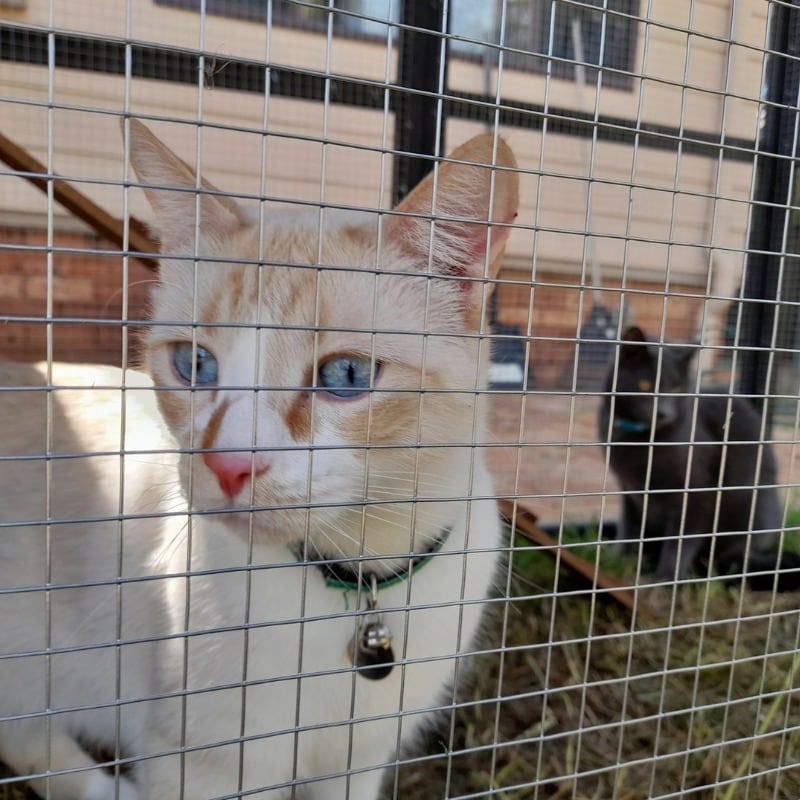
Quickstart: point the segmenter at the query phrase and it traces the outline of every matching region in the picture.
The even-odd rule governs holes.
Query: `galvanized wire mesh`
[[[516,154],[521,201],[499,272],[478,277],[485,324],[455,338],[491,355],[485,387],[474,370],[457,386],[404,385],[418,399],[419,429],[411,441],[376,441],[371,421],[359,457],[369,464],[393,450],[417,449],[408,495],[392,502],[421,527],[434,477],[419,466],[435,448],[458,447],[471,475],[486,461],[506,525],[488,598],[469,597],[463,565],[446,602],[459,620],[475,606],[486,606],[481,635],[450,653],[456,682],[439,691],[426,723],[407,742],[402,734],[419,716],[398,699],[394,740],[377,762],[361,769],[345,758],[342,782],[328,785],[303,768],[308,755],[297,743],[285,771],[254,789],[243,765],[228,794],[192,786],[187,797],[248,796],[275,784],[270,798],[371,797],[358,781],[382,767],[384,798],[795,798],[800,795],[796,695],[799,633],[791,555],[798,552],[796,481],[797,402],[796,171],[800,11],[794,2],[739,0],[660,3],[628,0],[453,0],[426,6],[394,0],[158,0],[61,4],[51,0],[0,1],[0,321],[1,366],[0,555],[8,565],[27,533],[43,547],[36,579],[1,568],[0,616],[23,621],[0,651],[6,666],[29,662],[38,705],[22,712],[0,699],[0,754],[14,754],[15,722],[41,719],[49,753],[63,709],[106,705],[112,730],[78,739],[112,778],[132,774],[151,757],[130,749],[124,642],[186,640],[176,720],[203,688],[191,685],[190,659],[210,658],[190,635],[124,631],[124,608],[164,574],[125,563],[124,532],[175,516],[191,526],[175,485],[161,504],[134,502],[139,470],[158,488],[157,465],[181,447],[143,441],[131,426],[144,390],[138,383],[155,271],[146,223],[158,222],[131,167],[128,119],[143,120],[219,193],[257,209],[280,205],[314,214],[321,225],[339,211],[379,212],[389,226],[393,203],[462,142],[484,131],[504,137]],[[686,397],[688,463],[697,464],[700,394],[712,393],[728,401],[724,442],[737,396],[756,407],[755,453],[774,453],[781,519],[776,545],[786,556],[785,585],[768,570],[756,590],[735,570],[699,558],[687,575],[654,578],[653,541],[644,526],[625,555],[615,537],[626,493],[604,447],[615,423],[598,424],[598,408],[621,388],[605,379],[626,330],[634,323],[649,336],[657,375],[644,394],[666,393],[664,355],[686,341],[697,345]],[[190,548],[178,577],[246,592],[237,626],[216,629],[239,727],[183,732],[182,769],[192,772],[191,740],[242,746],[277,733],[247,728],[248,691],[279,679],[256,674],[248,662],[248,638],[298,625],[297,671],[283,677],[289,696],[299,675],[309,679],[306,638],[345,619],[355,633],[366,596],[326,615],[300,601],[269,615],[251,601],[251,586],[269,581],[271,565],[252,560],[252,546],[213,575],[195,575]],[[107,530],[107,571],[84,586],[56,559],[58,530],[90,531]],[[377,368],[380,337],[397,333],[395,321],[376,315],[390,264],[330,264],[320,244],[308,274],[372,270],[365,357]],[[423,431],[430,395],[457,400],[469,395],[470,441],[434,442]],[[96,651],[104,684],[95,697],[64,696],[59,659]],[[308,723],[298,698],[294,726],[338,730],[352,751],[362,677],[350,668],[339,716]],[[106,639],[90,640],[58,628],[68,593],[110,621]],[[0,791],[21,797],[30,778],[43,796],[62,797],[51,762],[0,772]],[[271,336],[270,320],[179,318],[196,350],[207,328],[256,329]],[[644,503],[658,503],[659,426],[655,417],[639,444],[649,452]],[[719,466],[712,482],[693,487],[688,473],[674,479],[684,522],[704,488],[726,495]],[[443,334],[423,323],[406,330],[424,366]],[[320,388],[303,378],[227,388],[264,395]],[[309,516],[347,501],[312,495],[283,502]],[[260,250],[232,262],[282,268],[260,228]],[[409,673],[447,658],[397,652]],[[740,520],[748,552],[760,535],[751,512]],[[339,330],[318,316],[295,323],[298,332]],[[307,582],[321,556],[312,547],[297,556]],[[100,487],[113,499],[93,515],[83,501]],[[331,448],[318,430],[305,448],[322,460]],[[408,621],[417,610],[410,592],[392,613]],[[452,507],[484,499],[467,490],[444,497]],[[681,530],[655,546],[681,548],[691,530]],[[90,444],[100,429],[116,439],[110,448]],[[190,600],[175,611],[191,632]],[[728,539],[711,523],[715,551]],[[187,416],[203,415],[200,391]],[[9,677],[0,695],[23,692]],[[32,596],[39,616],[19,614]],[[433,209],[433,228],[452,220]],[[455,556],[473,558],[468,542]],[[194,270],[210,266],[200,252]],[[431,640],[457,634],[433,630]]]

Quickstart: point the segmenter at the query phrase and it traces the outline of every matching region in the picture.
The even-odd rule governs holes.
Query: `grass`
[[[635,574],[636,558],[625,555],[620,545],[608,540],[598,542],[599,530],[595,523],[579,527],[565,527],[553,535],[563,547],[609,574],[621,577],[627,573]],[[514,570],[517,575],[523,577],[533,584],[552,585],[553,559],[543,559],[540,548],[521,536],[516,536],[514,540]]]
[[[433,728],[416,762],[401,766],[396,772],[397,796],[405,800],[492,796],[506,800],[608,800],[680,797],[695,800],[735,800],[739,798],[797,800],[800,794],[800,658],[797,654],[800,631],[796,594],[773,595],[715,579],[694,581],[678,587],[639,586],[637,619],[602,595],[593,593],[524,540],[513,554],[513,598],[491,610],[483,652],[476,655],[458,707]],[[620,554],[619,548],[596,542],[596,531],[562,530],[561,542],[606,571],[625,578],[635,575],[636,560]],[[800,530],[789,530],[783,545],[800,553]],[[800,526],[800,512],[786,526]]]
[[[503,643],[502,606],[495,609],[486,652],[476,656],[471,680],[462,694],[463,704],[430,735],[425,750],[439,756],[398,769],[399,799],[477,796],[524,800],[552,798],[636,800],[659,797],[730,800],[741,797],[795,800],[800,796],[800,706],[794,696],[800,662],[796,656],[798,625],[796,598],[727,587],[716,581],[684,586],[674,593],[654,587],[640,589],[641,604],[657,614],[653,618],[632,620],[620,607],[582,591],[562,576],[559,596],[545,591],[532,591],[523,574],[515,580],[516,597],[507,607],[506,655],[495,652]]]

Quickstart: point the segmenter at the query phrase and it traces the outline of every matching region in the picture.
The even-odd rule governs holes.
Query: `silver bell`
[[[365,626],[361,631],[360,642],[360,649],[367,651],[379,651],[391,648],[392,640],[392,635],[388,626],[380,622],[376,622]]]

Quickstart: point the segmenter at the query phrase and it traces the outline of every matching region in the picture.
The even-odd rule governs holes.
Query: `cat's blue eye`
[[[362,394],[370,388],[372,380],[373,366],[371,359],[352,356],[344,356],[331,359],[320,366],[318,372],[318,385],[332,395],[344,398],[351,398]],[[377,375],[378,367],[376,364],[375,372]]]
[[[207,385],[216,383],[218,378],[218,363],[216,358],[205,348],[199,345],[195,346],[190,342],[180,342],[173,345],[173,363],[175,370],[181,379],[188,383],[196,385]]]

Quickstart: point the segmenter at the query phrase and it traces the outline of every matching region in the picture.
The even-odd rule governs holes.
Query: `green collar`
[[[352,591],[365,590],[370,591],[373,586],[376,591],[396,585],[406,580],[431,561],[433,556],[441,550],[451,533],[452,528],[445,528],[426,553],[410,556],[405,567],[382,578],[369,571],[368,563],[376,559],[370,558],[354,562],[340,561],[324,561],[320,555],[319,559],[309,557],[308,560],[323,573],[327,587]],[[301,554],[295,554],[299,561],[305,560]]]

